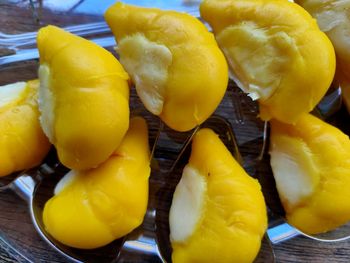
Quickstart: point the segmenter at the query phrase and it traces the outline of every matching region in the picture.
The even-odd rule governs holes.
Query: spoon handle
[[[12,190],[14,192],[20,197],[28,203],[33,199],[34,190],[37,184],[37,180],[31,175],[27,174],[23,174],[23,175],[19,177],[14,181],[10,184],[8,188]]]
[[[39,54],[37,49],[36,48],[33,48],[29,49],[24,49],[18,50],[15,54],[11,55],[5,56],[0,57],[0,65],[5,65],[10,64],[16,62],[26,61],[29,60],[37,59],[39,58]],[[108,47],[116,45],[114,37],[110,36],[108,37],[101,37],[90,39],[90,40],[103,47]]]
[[[40,166],[36,172],[25,172],[6,187],[8,189],[10,189],[20,197],[26,201],[28,203],[30,203],[33,198],[34,193],[36,187],[41,180],[41,176],[47,174],[51,173],[53,172],[52,168],[47,165],[48,164],[44,164]]]
[[[20,47],[20,46],[36,44],[37,32],[29,32],[17,34],[7,34],[0,31],[0,45],[9,47],[14,49]],[[104,22],[93,22],[95,23],[80,24],[78,25],[68,26],[64,28],[67,31],[80,36],[86,36],[106,33],[110,32],[108,25]]]

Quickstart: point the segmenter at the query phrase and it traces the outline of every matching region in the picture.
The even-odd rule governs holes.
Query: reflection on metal
[[[300,234],[295,228],[291,226],[287,223],[282,223],[282,224],[272,227],[267,230],[267,234],[272,244],[276,244],[287,240],[292,238]]]
[[[9,188],[13,190],[16,194],[26,201],[29,202],[33,197],[34,190],[36,185],[36,182],[32,176],[24,174],[16,179],[13,183],[9,185]]]
[[[7,56],[0,57],[0,65],[4,65],[16,62],[19,62],[29,60],[38,59],[39,57],[38,49],[34,48],[32,49],[27,49],[19,50],[16,54]],[[91,39],[90,40],[103,47],[111,47],[115,45],[115,41],[114,37],[103,37],[99,38]]]
[[[50,238],[41,225],[38,219],[41,215],[35,209],[33,202],[35,188],[40,181],[40,172],[34,175],[26,174],[16,178],[10,183],[0,187],[0,191],[8,189],[11,189],[24,199],[29,202],[31,214],[35,228],[44,240],[58,251],[62,255],[75,262],[80,262],[66,252]],[[8,56],[0,57],[0,65],[5,65],[16,62],[38,59],[39,55],[37,49],[19,49],[24,46],[35,44],[37,32],[32,32],[12,35],[6,34],[0,32],[0,45],[8,47],[17,50],[17,54]],[[150,207],[145,217],[145,221],[148,231],[139,232],[124,243],[123,250],[150,254],[157,256],[163,263],[165,261],[160,254],[156,239],[154,232],[156,212],[154,208]],[[350,236],[332,238],[325,236],[311,236],[300,232],[288,224],[284,222],[268,229],[267,234],[271,242],[275,244],[289,239],[301,234],[307,237],[318,241],[329,242],[334,242],[347,240]],[[102,34],[110,31],[105,22],[99,22],[67,27],[64,29],[80,36],[85,36]],[[336,87],[321,103],[318,107],[319,111],[323,114],[337,111],[341,102],[341,89]],[[115,45],[114,37],[110,36],[108,37],[98,37],[90,39],[102,47],[111,47]],[[33,17],[39,21],[40,19],[40,12],[42,5],[42,1],[35,2],[30,0],[30,4],[33,12]],[[201,1],[191,0],[185,0],[181,1],[162,1],[167,5],[177,2],[179,8],[184,5],[189,6],[195,6]],[[80,11],[89,5],[91,9],[91,1],[75,1],[75,5],[70,7],[71,11]],[[236,159],[242,164],[242,160],[232,130],[229,128],[229,135],[233,144],[234,152],[237,152]],[[185,151],[185,149],[190,143],[195,133],[200,127],[196,127],[191,135],[187,140],[181,150],[180,155]],[[239,107],[237,115],[239,120],[244,123],[243,114]],[[264,130],[264,144],[266,144],[267,138],[267,124],[265,121]],[[188,10],[194,14],[198,13],[197,7]],[[50,171],[43,167],[41,174],[50,173]],[[127,1],[141,4],[147,1]],[[179,158],[178,157],[170,170],[173,170]],[[154,5],[161,4],[160,1],[154,1]],[[157,137],[163,129],[161,125]],[[111,4],[107,1],[100,1],[106,4]],[[155,150],[155,146],[152,149],[152,157]],[[39,3],[39,10],[35,7]],[[63,4],[64,1],[55,1]],[[264,153],[263,149],[260,156]],[[155,145],[158,144],[156,139]]]
[[[263,137],[263,141],[262,146],[260,150],[260,152],[257,158],[257,161],[262,161],[265,154],[267,150],[268,144],[268,131],[269,125],[268,121],[264,121]]]
[[[332,116],[334,114],[339,111],[342,105],[342,90],[340,85],[336,83],[332,83],[332,84],[327,93],[316,107],[313,112],[313,114],[322,119],[325,120]]]
[[[37,32],[31,32],[19,34],[8,34],[0,32],[0,46],[4,46],[11,49],[18,49],[22,47],[36,44],[36,40]],[[94,23],[90,23],[79,25],[72,26],[68,26],[63,28],[64,30],[83,37],[85,36],[102,34],[110,32],[108,25],[104,22],[96,22]]]

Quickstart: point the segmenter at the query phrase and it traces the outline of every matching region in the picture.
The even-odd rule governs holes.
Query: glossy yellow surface
[[[350,37],[350,17],[349,15],[350,1],[338,0],[297,0],[296,2],[304,8],[316,19],[319,26],[322,31],[326,33],[329,38],[332,42],[337,56],[337,71],[340,70],[344,73],[349,80],[350,78]]]
[[[345,104],[350,113],[350,39],[350,17],[349,15],[350,1],[334,0],[297,0],[296,2],[308,11],[316,20],[321,30],[327,34],[333,45],[336,53],[337,67],[337,73],[335,77],[342,87],[342,93]]]
[[[118,2],[109,8],[105,15],[106,20],[115,36],[118,43],[117,51],[120,55],[121,62],[130,75],[134,83],[138,94],[146,108],[154,114],[158,115],[168,126],[178,131],[184,131],[189,130],[201,123],[212,114],[220,102],[226,90],[228,79],[228,67],[224,57],[217,45],[213,36],[199,20],[187,14],[150,8],[145,8],[128,5]]]
[[[0,173],[0,177],[8,175],[14,172],[35,167],[40,164],[50,149],[50,144],[43,132],[40,126],[39,119],[39,114],[37,101],[37,97],[39,82],[35,80],[24,83],[15,83],[7,86],[7,89],[14,89],[19,88],[18,92],[13,93],[9,90],[3,93],[5,86],[0,86]],[[9,94],[14,94],[13,98],[9,98]]]
[[[37,41],[40,57],[39,75],[40,79],[39,100],[39,108],[41,112],[41,124],[45,133],[56,147],[60,161],[66,166],[73,169],[86,169],[95,167],[107,159],[119,145],[128,128],[129,122],[129,100],[128,75],[114,56],[103,48],[89,41],[71,34],[53,26],[48,26],[39,30]]]
[[[274,175],[281,200],[285,209],[288,222],[305,232],[311,234],[319,233],[334,229],[350,220],[350,197],[349,193],[350,183],[350,144],[349,137],[336,128],[309,114],[305,114],[300,119],[295,126],[285,124],[275,121],[271,121],[271,142],[270,146],[271,162]],[[280,163],[279,167],[276,161]]]
[[[48,232],[57,240],[69,246],[85,249],[97,248],[125,235],[141,224],[146,211],[148,199],[148,179],[150,174],[149,157],[148,134],[146,122],[138,117],[131,120],[130,128],[120,146],[108,160],[95,169],[80,171],[72,170],[56,189],[56,195],[47,202],[44,208],[43,217],[44,224]]]
[[[310,112],[325,94],[333,78],[335,69],[335,56],[333,46],[325,34],[318,28],[317,24],[305,10],[296,4],[288,1],[274,0],[204,0],[200,7],[201,16],[212,26],[219,45],[226,57],[239,86],[253,98],[259,100],[260,110],[260,116],[264,121],[274,118],[287,123],[295,123],[302,114]]]
[[[192,143],[192,150],[189,162],[186,167],[190,167],[197,175],[203,179],[204,183],[201,187],[204,194],[203,202],[199,217],[191,234],[186,239],[172,243],[173,250],[172,259],[174,263],[181,262],[252,262],[258,253],[267,224],[266,208],[260,185],[256,180],[250,177],[236,161],[216,134],[211,129],[202,129],[195,136]],[[188,185],[189,192],[198,186]],[[171,211],[170,213],[181,213],[182,211]],[[183,221],[188,217],[183,214]],[[174,237],[176,233],[170,233]]]

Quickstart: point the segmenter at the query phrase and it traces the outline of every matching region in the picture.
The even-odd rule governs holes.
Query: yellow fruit
[[[330,0],[300,0],[295,1],[304,8],[316,19],[321,30],[327,34],[333,45],[337,56],[337,73],[335,77],[342,87],[343,98],[349,112],[350,112],[350,48],[349,50],[350,42],[350,18],[348,14],[348,11],[350,7],[350,1]]]
[[[39,76],[40,80],[39,99],[39,108],[41,112],[41,124],[45,133],[49,139],[56,147],[60,161],[66,166],[73,169],[86,169],[95,167],[107,159],[119,145],[128,128],[129,118],[129,109],[128,100],[129,96],[128,75],[113,55],[101,47],[89,41],[71,34],[53,26],[48,26],[39,30],[37,41],[40,57]]]
[[[208,118],[214,111],[220,102],[226,90],[228,79],[228,67],[224,57],[217,45],[213,36],[199,20],[187,14],[150,8],[145,8],[128,5],[118,2],[107,10],[105,17],[118,43],[118,51],[121,62],[133,80],[139,97],[147,109],[154,114],[159,116],[168,126],[178,131],[190,130]]]
[[[326,33],[329,38],[332,42],[337,56],[337,71],[340,70],[350,79],[350,37],[349,39],[350,31],[350,19],[349,15],[350,1],[338,0],[297,0],[296,2],[304,8],[316,19],[319,26],[322,31]]]
[[[348,189],[350,188],[350,142],[348,137],[336,128],[309,114],[304,114],[294,126],[281,123],[275,120],[271,121],[271,142],[270,146],[271,164],[277,187],[282,203],[285,209],[288,222],[306,233],[315,234],[331,230],[345,223],[350,220],[350,197]]]
[[[258,99],[260,107],[260,116],[264,121],[274,118],[287,123],[295,123],[302,114],[310,112],[325,94],[333,78],[335,69],[335,56],[333,46],[327,37],[318,27],[316,23],[306,11],[296,4],[287,1],[273,0],[204,0],[200,7],[201,16],[210,24],[214,31],[218,44],[223,51],[240,88],[250,95],[254,99]]]
[[[267,224],[266,207],[259,183],[255,179],[251,178],[235,160],[216,134],[211,129],[202,129],[195,136],[192,143],[192,150],[189,162],[185,167],[180,181],[175,190],[169,216],[170,230],[170,237],[173,249],[172,259],[173,263],[200,262],[252,262],[258,253]]]
[[[150,173],[149,158],[148,135],[146,122],[138,117],[131,120],[129,129],[120,146],[108,160],[96,168],[83,171],[72,170],[57,184],[55,191],[55,196],[44,205],[43,219],[46,230],[56,239],[64,244],[77,248],[90,249],[103,246],[127,234],[141,224],[146,211],[148,199],[148,180]]]
[[[0,165],[0,177],[8,175],[14,172],[35,167],[40,164],[50,149],[50,144],[43,132],[40,126],[39,119],[39,114],[37,102],[37,95],[39,83],[37,80],[25,82],[18,82],[0,87]]]

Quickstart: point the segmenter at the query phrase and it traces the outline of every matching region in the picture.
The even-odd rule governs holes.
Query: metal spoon
[[[337,242],[346,240],[350,238],[350,223],[337,228],[338,229],[321,234],[313,235],[307,234],[300,230],[288,224],[286,219],[284,210],[280,202],[271,169],[269,165],[269,158],[266,154],[258,169],[257,176],[262,186],[267,204],[268,208],[269,220],[269,228],[267,234],[272,243],[276,244],[292,238],[299,235],[318,241],[323,242]]]
[[[62,244],[53,239],[46,231],[41,220],[42,207],[41,206],[43,201],[39,202],[41,191],[45,192],[47,183],[52,175],[50,171],[46,170],[44,165],[39,172],[24,174],[9,185],[0,190],[9,188],[13,190],[25,199],[29,204],[29,208],[34,225],[42,238],[62,255],[68,259],[75,262],[88,261],[86,260],[99,262],[116,260],[114,256],[118,254],[117,260],[123,261],[124,255],[128,252],[132,252],[132,254],[141,253],[144,255],[151,255],[152,259],[159,258],[160,262],[165,262],[165,258],[169,258],[169,254],[160,251],[157,241],[160,235],[156,236],[154,230],[159,234],[157,229],[161,224],[156,222],[158,217],[156,211],[151,204],[145,218],[142,232],[139,228],[125,238],[123,247],[121,239],[103,248],[89,251],[73,249]],[[28,59],[37,58],[37,49],[26,50],[21,54],[19,53],[13,56],[0,58],[0,64],[4,64],[16,61],[20,61]],[[114,45],[114,37],[96,38],[96,42],[103,46],[109,46]],[[46,176],[48,172],[50,172],[50,176]],[[160,185],[156,187],[161,187],[164,185]],[[158,194],[158,190],[154,191]],[[174,162],[173,168],[176,164]]]
[[[259,171],[257,176],[263,188],[268,205],[268,209],[270,226],[267,232],[267,234],[272,243],[278,243],[289,239],[299,235],[302,235],[315,240],[325,242],[336,242],[345,240],[350,238],[350,224],[345,225],[335,230],[325,234],[317,235],[309,235],[295,228],[287,223],[284,217],[284,211],[280,203],[277,191],[270,189],[275,189],[274,179],[269,164],[268,157],[265,157],[268,144],[268,122],[264,121],[262,129],[262,140],[258,140],[261,142],[254,142],[255,146],[250,146],[246,148],[261,148],[260,152],[257,157],[252,158],[248,161],[250,166],[260,166],[265,162],[265,171]],[[333,82],[327,93],[312,113],[323,120],[330,120],[339,111],[342,106],[341,88],[338,83]],[[236,117],[238,119],[238,123],[244,124],[248,115],[258,115],[258,107],[253,101],[244,94],[239,94],[239,100],[237,100],[237,95],[232,97],[233,105],[235,107]],[[249,114],[246,113],[248,108]]]
[[[286,223],[284,211],[280,201],[275,201],[279,199],[274,180],[270,166],[260,162],[259,166],[265,166],[262,171],[258,172],[258,176],[267,197],[266,200],[269,201],[269,209],[270,221],[272,225],[267,232],[268,235],[272,243],[278,243],[296,236],[301,235],[314,240],[324,242],[338,242],[350,239],[350,222],[332,231],[326,233],[314,235],[310,235]],[[332,121],[342,107],[341,87],[335,83],[333,83],[326,95],[317,106],[313,112],[314,115],[324,120]],[[268,126],[266,122],[263,134],[263,145],[268,145]],[[266,149],[263,147],[260,160],[265,159],[265,163],[269,163],[269,158],[266,154]],[[273,202],[270,200],[276,200]]]
[[[201,128],[210,128],[215,131],[238,162],[242,163],[243,159],[239,151],[235,136],[233,130],[229,121],[218,115],[214,115],[201,125],[195,129],[189,139],[183,147],[180,153],[174,162],[170,170],[164,179],[168,183],[164,188],[160,190],[158,199],[166,203],[165,209],[161,210],[157,215],[158,226],[164,230],[157,232],[159,242],[167,245],[161,247],[161,251],[169,263],[171,260],[171,247],[169,237],[170,230],[169,229],[169,225],[162,225],[161,222],[168,222],[168,218],[173,192],[181,176],[184,165],[188,162],[188,158],[190,153],[190,144],[195,133]],[[265,237],[262,243],[262,247],[259,254],[254,262],[275,262],[275,257],[273,249],[269,240]]]
[[[37,169],[34,169],[16,176],[12,176],[2,179],[3,184],[0,188],[0,192],[10,189],[24,199],[29,204],[29,212],[35,228],[41,238],[45,241],[60,254],[68,260],[72,262],[119,262],[132,261],[132,257],[136,257],[134,261],[137,262],[141,258],[149,262],[166,262],[159,251],[157,243],[155,222],[156,214],[156,193],[163,182],[158,181],[153,179],[154,175],[151,175],[150,182],[150,193],[148,209],[143,224],[123,239],[119,239],[104,247],[90,250],[84,250],[72,248],[65,245],[54,239],[46,230],[42,220],[43,207],[45,203],[53,194],[53,190],[56,184],[59,180],[68,170],[55,162],[50,166],[45,163]],[[153,159],[161,134],[164,129],[164,124],[160,122],[158,130],[154,127],[149,127],[150,130],[157,132],[153,145],[151,154],[152,164],[152,174],[162,174],[157,160]],[[132,115],[141,115],[142,112],[145,118],[157,118],[147,113],[145,110],[134,110]],[[152,123],[157,123],[157,120],[153,120]]]
[[[58,162],[53,165],[44,164],[36,170],[35,169],[22,174],[11,182],[4,185],[0,188],[0,191],[8,189],[12,190],[29,203],[29,211],[35,228],[41,238],[45,241],[60,254],[72,262],[130,262],[134,256],[136,262],[142,255],[142,259],[151,262],[170,262],[170,247],[164,245],[163,238],[169,234],[164,228],[166,220],[164,220],[164,210],[159,210],[159,206],[164,206],[165,199],[159,199],[160,193],[164,194],[164,184],[166,179],[166,175],[171,173],[188,148],[193,137],[199,126],[187,134],[179,155],[171,166],[170,170],[164,171],[159,170],[158,165],[152,165],[153,169],[152,174],[157,174],[161,177],[163,184],[150,179],[150,196],[148,210],[142,225],[124,238],[124,240],[118,240],[102,248],[90,250],[85,250],[75,249],[62,244],[56,240],[46,231],[42,221],[42,210],[44,204],[52,195],[55,184],[63,174],[68,170],[59,166]],[[230,144],[231,150],[239,161],[241,158],[232,129],[223,130],[223,127],[229,127],[229,122],[219,117],[213,116],[200,127],[209,127],[220,133]],[[164,126],[159,126],[152,151],[152,156],[154,155]],[[272,260],[267,262],[274,262],[274,255],[271,247],[268,243],[266,247],[271,250],[267,253]],[[168,191],[167,196],[173,194]],[[266,259],[266,251],[263,252]]]

